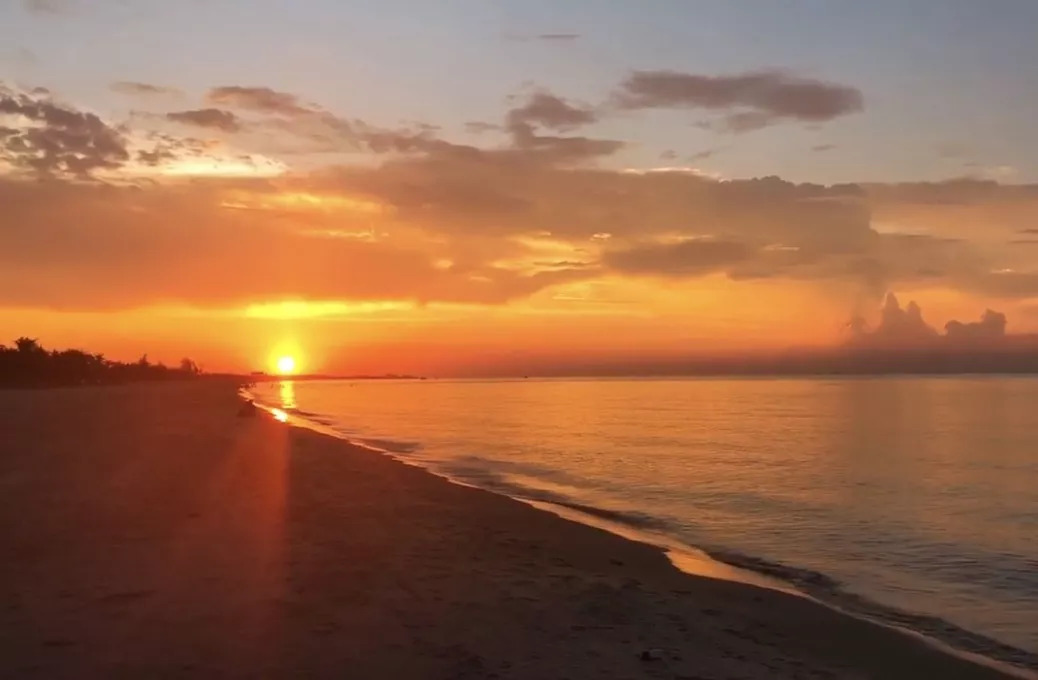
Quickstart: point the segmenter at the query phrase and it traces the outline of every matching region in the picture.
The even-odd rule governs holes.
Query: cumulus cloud
[[[183,124],[212,129],[233,133],[239,131],[242,127],[241,121],[233,112],[213,108],[193,110],[166,113],[166,118],[171,121]]]
[[[895,294],[891,292],[886,296],[877,325],[873,329],[862,317],[855,317],[850,324],[852,333],[851,344],[855,346],[876,349],[941,349],[962,350],[980,347],[992,349],[1032,345],[1037,338],[1033,336],[1011,336],[1007,334],[1007,318],[1005,314],[989,309],[984,312],[978,321],[966,322],[951,320],[945,325],[943,335],[924,320],[919,306],[913,301],[902,308]]]
[[[900,346],[909,346],[925,344],[937,338],[938,332],[924,321],[920,307],[913,300],[903,309],[894,293],[888,293],[885,299],[878,325],[871,330],[862,318],[857,318],[852,321],[852,327],[857,341],[877,345]]]
[[[637,71],[623,81],[613,98],[622,109],[666,108],[714,110],[725,114],[720,125],[732,132],[745,132],[784,120],[792,120],[815,123],[827,121],[864,110],[864,96],[858,89],[844,85],[796,76],[780,71],[757,71],[725,76],[714,76],[662,70],[658,71]]]

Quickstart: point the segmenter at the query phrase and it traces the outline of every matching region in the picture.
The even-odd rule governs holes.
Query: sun
[[[296,362],[294,358],[290,356],[283,356],[278,358],[276,362],[277,371],[281,374],[287,375],[295,372],[296,368]]]

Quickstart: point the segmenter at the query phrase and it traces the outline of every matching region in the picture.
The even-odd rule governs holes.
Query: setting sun
[[[294,358],[290,356],[282,356],[276,361],[277,371],[282,374],[291,374],[295,372],[296,368],[296,362]]]

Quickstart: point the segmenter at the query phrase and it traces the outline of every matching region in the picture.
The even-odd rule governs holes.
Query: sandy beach
[[[244,678],[267,677],[364,678],[1002,678],[1001,672],[941,652],[911,636],[840,614],[804,598],[737,583],[688,575],[676,569],[661,551],[488,492],[462,487],[374,452],[269,418],[236,418],[239,400],[230,383],[202,382],[162,385],[0,392],[0,676],[51,678]]]

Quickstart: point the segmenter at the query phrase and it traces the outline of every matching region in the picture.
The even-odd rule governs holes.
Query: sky
[[[172,363],[187,354],[211,370],[269,369],[280,355],[294,354],[301,371],[510,372],[595,358],[605,361],[831,346],[865,331],[884,338],[892,292],[939,333],[949,321],[981,323],[987,309],[1005,316],[1007,333],[1038,332],[1038,69],[1038,4],[1030,0],[796,1],[777,3],[659,0],[621,1],[215,0],[3,0],[0,11],[0,343],[28,334],[51,346],[78,346],[126,360],[144,352]]]

